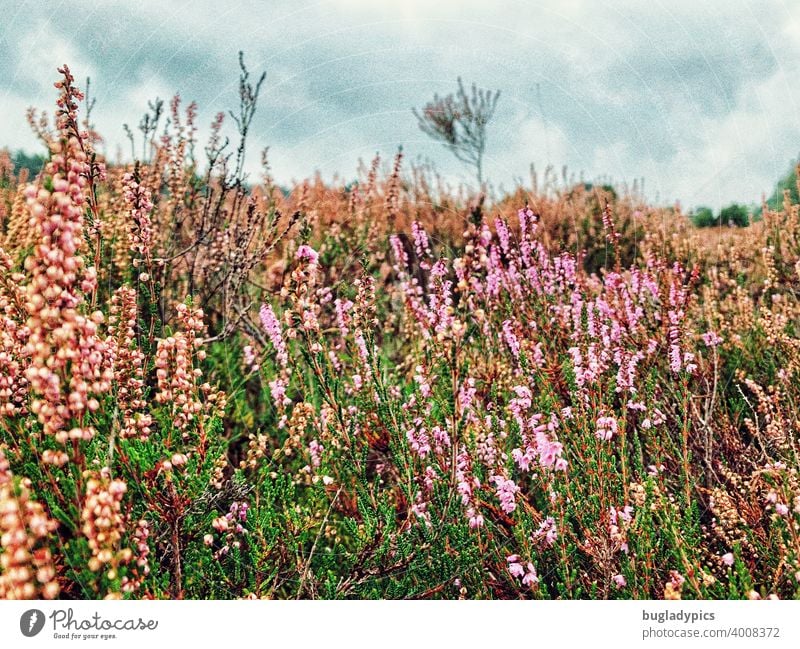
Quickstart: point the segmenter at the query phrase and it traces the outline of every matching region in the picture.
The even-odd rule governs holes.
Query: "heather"
[[[697,228],[681,210],[650,206],[638,193],[559,181],[550,173],[499,197],[450,186],[431,169],[395,158],[361,165],[356,182],[301,181],[286,192],[273,181],[266,151],[260,176],[244,173],[247,138],[260,87],[242,67],[239,111],[214,117],[209,141],[198,142],[198,107],[180,101],[153,104],[133,142],[131,164],[104,160],[81,92],[66,66],[61,71],[54,119],[31,112],[30,121],[50,155],[36,177],[0,156],[0,598],[593,598],[652,599],[794,598],[800,594],[800,498],[797,400],[800,396],[800,209],[788,190],[749,226]]]

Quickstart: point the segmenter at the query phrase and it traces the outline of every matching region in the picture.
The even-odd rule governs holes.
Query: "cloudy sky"
[[[380,151],[389,159],[400,143],[410,158],[430,159],[449,177],[469,180],[468,170],[420,133],[410,109],[454,88],[457,77],[502,91],[490,134],[486,174],[495,184],[512,185],[516,177],[527,177],[529,164],[565,166],[588,179],[604,177],[620,183],[643,177],[648,198],[664,203],[679,199],[684,207],[758,201],[800,152],[800,3],[796,0],[499,0],[265,0],[246,3],[199,0],[70,0],[0,0],[0,145],[37,150],[24,118],[27,106],[52,107],[56,66],[68,62],[78,80],[90,76],[97,100],[94,122],[107,140],[110,155],[126,143],[122,123],[137,124],[150,98],[180,95],[200,104],[200,121],[206,125],[217,111],[236,107],[237,51],[244,50],[250,70],[268,72],[249,147],[254,169],[260,149],[269,144],[274,174],[282,181],[306,177],[316,170],[353,176],[359,160]]]

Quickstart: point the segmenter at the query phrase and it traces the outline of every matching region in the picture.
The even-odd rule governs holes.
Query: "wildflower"
[[[427,234],[418,221],[413,221],[411,225],[412,236],[414,241],[415,252],[418,258],[421,260],[431,256],[431,250]],[[427,263],[423,261],[422,264]]]
[[[109,319],[109,335],[106,341],[108,351],[112,361],[117,403],[123,418],[120,438],[138,438],[143,441],[149,437],[153,421],[151,416],[147,411],[147,405],[144,395],[144,355],[137,345],[135,332],[137,313],[137,295],[133,288],[122,286],[113,294]]]
[[[324,448],[316,439],[309,442],[309,453],[311,457],[311,466],[314,468],[318,468],[321,463],[321,454]]]
[[[108,566],[109,573],[115,573],[118,566],[131,560],[133,556],[131,549],[119,547],[126,531],[126,521],[122,509],[122,500],[127,490],[127,483],[118,479],[111,479],[106,468],[98,473],[86,472],[86,493],[81,516],[82,525],[81,530],[88,543],[92,556],[88,562],[88,568],[95,573]]]
[[[514,331],[512,320],[505,320],[502,325],[503,333],[506,343],[515,359],[519,359],[520,351],[520,344]]]
[[[625,577],[621,574],[617,574],[612,577],[612,581],[613,581],[617,589],[620,589],[626,586],[627,584]]]
[[[522,583],[527,586],[532,586],[540,582],[536,571],[534,565],[529,561],[526,566],[526,571],[525,575],[522,579]]]
[[[224,408],[224,395],[220,392],[215,392],[209,383],[198,384],[203,371],[195,365],[195,361],[202,361],[205,357],[205,352],[201,347],[198,336],[205,328],[202,309],[191,310],[186,304],[179,304],[176,308],[181,329],[171,336],[158,340],[155,359],[157,386],[155,397],[157,403],[167,405],[171,412],[172,424],[181,434],[183,439],[187,439],[191,430],[203,430],[205,424],[215,411]]]
[[[734,555],[729,552],[721,556],[722,561],[725,565],[729,567],[733,565],[734,561]]]
[[[511,555],[507,557],[508,569],[509,573],[513,576],[517,578],[522,577],[525,573],[525,569],[520,562],[520,557],[517,555]]]
[[[484,519],[482,515],[476,511],[473,507],[467,509],[466,513],[468,520],[469,527],[473,530],[484,526]]]
[[[704,343],[707,347],[715,347],[721,344],[723,340],[719,335],[712,331],[709,331],[701,335],[701,337]]]
[[[185,465],[188,460],[187,456],[182,453],[174,453],[171,458],[171,464],[176,467]]]
[[[84,237],[83,220],[87,202],[88,180],[92,170],[74,120],[76,101],[82,96],[72,85],[69,70],[64,66],[59,116],[60,141],[53,144],[53,154],[45,170],[51,181],[50,189],[32,184],[27,187],[26,194],[31,226],[37,243],[24,265],[31,279],[25,288],[29,335],[25,347],[25,355],[31,359],[25,374],[34,397],[30,407],[42,425],[45,435],[52,436],[61,444],[68,443],[70,428],[77,428],[81,435],[72,439],[90,440],[96,433],[84,418],[92,394],[99,395],[109,391],[114,372],[103,364],[108,355],[105,342],[98,336],[97,329],[103,318],[101,312],[88,316],[80,309],[86,296],[97,288],[97,273],[94,267],[86,265],[80,253]],[[61,451],[55,459],[62,462]]]
[[[150,573],[149,559],[150,551],[148,540],[150,533],[150,526],[147,520],[141,519],[137,524],[133,534],[136,546],[135,561],[135,566],[129,575],[125,575],[121,581],[121,590],[125,593],[133,593],[140,587],[143,581]]]
[[[288,352],[282,335],[281,326],[279,321],[270,305],[264,303],[260,310],[260,317],[262,325],[274,347],[278,359],[282,367],[286,368],[288,365]]]
[[[428,526],[432,526],[430,514],[427,510],[427,502],[422,500],[422,496],[419,492],[417,495],[415,504],[411,506],[411,511]]]
[[[314,249],[309,246],[304,244],[299,247],[296,253],[295,258],[299,261],[308,261],[312,265],[316,265],[318,262],[319,255]]]
[[[511,514],[516,510],[515,495],[520,489],[512,480],[496,474],[492,479],[496,486],[496,494],[503,510],[507,514]]]
[[[127,202],[131,219],[131,250],[138,253],[146,262],[149,267],[154,234],[150,216],[153,206],[150,191],[144,187],[135,179],[133,174],[127,173],[123,177],[124,195]],[[143,282],[150,281],[146,273],[142,273],[139,279]]]
[[[422,460],[431,452],[431,448],[428,435],[424,428],[417,429],[411,428],[406,433],[407,438],[411,447],[418,455]],[[418,425],[422,424],[421,420],[417,420]]]
[[[617,420],[612,416],[604,416],[597,419],[596,424],[596,435],[598,439],[605,441],[610,440],[614,435],[618,433],[618,427]]]
[[[60,591],[53,558],[47,545],[48,536],[57,528],[57,523],[49,517],[40,503],[33,499],[31,492],[32,483],[26,479],[18,480],[12,475],[2,447],[0,447],[0,550],[0,599],[33,599],[41,597],[47,599],[54,599]]]
[[[276,408],[279,409],[291,404],[291,399],[288,398],[286,394],[286,384],[284,380],[279,377],[268,383],[271,395]]]
[[[257,361],[257,357],[255,353],[254,348],[250,345],[245,345],[242,350],[243,354],[243,360],[245,368],[252,372],[257,372],[259,369],[259,365]]]
[[[553,517],[547,517],[542,522],[537,530],[533,535],[533,539],[541,541],[546,547],[552,546],[555,542],[558,536],[556,525],[556,523]]]

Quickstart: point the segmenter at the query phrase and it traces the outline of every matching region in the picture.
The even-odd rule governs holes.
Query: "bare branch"
[[[473,82],[469,94],[465,88],[462,79],[458,77],[458,91],[441,98],[438,94],[419,111],[412,109],[417,118],[420,129],[429,136],[445,145],[457,159],[474,167],[479,185],[483,186],[483,158],[486,147],[486,128],[495,111],[500,92],[480,89]]]

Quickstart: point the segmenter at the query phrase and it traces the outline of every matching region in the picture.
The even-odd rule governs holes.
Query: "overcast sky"
[[[483,1],[469,0],[268,0],[247,3],[198,0],[80,1],[0,0],[0,146],[38,150],[25,122],[26,106],[53,107],[55,68],[66,61],[79,81],[90,75],[97,100],[94,120],[113,154],[125,140],[122,123],[136,124],[150,99],[174,95],[199,102],[199,120],[205,127],[217,111],[236,107],[237,51],[244,50],[250,70],[267,72],[249,151],[254,170],[260,149],[269,144],[274,174],[284,182],[314,173],[354,175],[359,157],[369,159],[378,150],[389,159],[400,143],[410,158],[430,158],[447,176],[469,180],[468,170],[420,133],[410,109],[454,88],[457,77],[502,91],[497,113],[490,127],[486,175],[496,184],[512,185],[515,177],[527,177],[530,162],[542,170],[549,162],[591,179],[602,176],[622,183],[644,176],[648,198],[662,202],[680,200],[684,207],[758,201],[800,152],[800,2],[796,0],[613,0]]]

